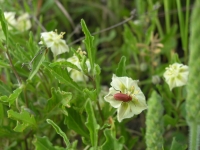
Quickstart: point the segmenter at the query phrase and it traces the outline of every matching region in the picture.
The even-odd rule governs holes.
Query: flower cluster
[[[49,32],[45,32],[41,33],[41,42],[40,40],[39,44],[43,44],[44,45],[48,48],[51,48],[51,50],[54,56],[55,57],[60,54],[67,52],[69,52],[69,48],[65,41],[65,40],[62,39],[64,34],[66,33],[62,32],[59,34],[56,33],[58,32],[51,31]]]
[[[25,31],[30,29],[31,28],[31,24],[30,17],[28,13],[25,13],[20,16],[16,19],[15,18],[15,12],[4,12],[4,15],[6,20],[8,24],[8,29],[11,30],[15,28],[16,29],[20,31]],[[2,28],[0,25],[0,29]]]
[[[179,87],[185,85],[186,85],[188,78],[189,73],[189,69],[188,66],[181,64],[177,63],[173,63],[175,64],[169,65],[169,67],[167,67],[165,72],[163,76],[164,76],[165,80],[169,86],[170,90],[171,90],[175,87]]]
[[[115,75],[113,75],[111,85],[112,86],[109,90],[109,94],[104,97],[105,101],[109,102],[114,108],[117,108],[117,118],[120,123],[124,118],[129,118],[135,115],[140,114],[143,110],[147,109],[147,105],[146,102],[145,97],[138,85],[137,86],[138,80],[132,80],[131,78],[125,77],[118,77]]]

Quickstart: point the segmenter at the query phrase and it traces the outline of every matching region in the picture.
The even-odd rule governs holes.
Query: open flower
[[[187,82],[189,73],[189,69],[188,66],[181,64],[177,63],[173,63],[175,64],[169,65],[169,67],[167,67],[165,72],[163,76],[164,76],[165,80],[169,86],[170,90],[171,90],[175,87],[179,87],[185,85]]]
[[[113,75],[111,85],[112,86],[109,90],[109,94],[104,97],[105,101],[109,102],[114,108],[117,108],[117,118],[120,123],[124,118],[129,118],[135,115],[140,114],[143,110],[147,109],[147,105],[146,102],[145,97],[138,85],[137,86],[138,80],[132,80],[131,78],[125,77],[118,77],[115,75]]]
[[[58,55],[69,51],[69,49],[65,41],[65,40],[62,39],[64,34],[64,32],[61,32],[58,36],[57,32],[49,31],[51,32],[45,32],[41,33],[41,37],[42,41],[39,42],[39,44],[43,44],[49,48],[51,48],[52,53],[54,54],[54,57]]]

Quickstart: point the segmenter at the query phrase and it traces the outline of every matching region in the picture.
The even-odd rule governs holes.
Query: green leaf
[[[2,125],[4,117],[4,108],[2,104],[0,102],[0,127]]]
[[[48,139],[47,137],[39,137],[35,136],[36,139],[33,141],[33,143],[35,146],[35,150],[55,150],[55,149],[52,144]]]
[[[54,62],[49,65],[51,67],[57,66],[61,67],[66,68],[68,67],[76,70],[81,71],[77,66],[65,60],[61,60],[61,61]]]
[[[1,81],[0,82],[0,95],[4,96],[2,95],[7,95],[7,96],[11,94],[12,91],[11,90],[10,86],[8,84]]]
[[[40,50],[36,55],[34,58],[31,70],[31,73],[29,75],[28,80],[33,80],[31,79],[35,76],[39,69],[45,59],[45,57],[46,51],[44,50]]]
[[[77,85],[77,83],[72,80],[69,75],[68,71],[58,66],[54,66],[52,67],[48,66],[51,64],[47,62],[44,62],[43,65],[55,78],[59,80],[59,82],[61,82],[72,87],[73,88],[74,88],[81,93],[82,93],[82,92],[81,88]]]
[[[44,137],[35,136],[35,138],[33,142],[33,143],[35,146],[35,150],[67,150],[65,148],[57,147],[58,146],[54,147],[47,137],[44,136]]]
[[[50,112],[59,107],[62,105],[67,106],[72,97],[72,93],[68,92],[60,91],[60,89],[57,90],[54,88],[51,89],[52,96],[48,101],[46,106],[45,109],[46,112]]]
[[[38,43],[36,43],[33,32],[30,31],[29,34],[29,39],[26,44],[29,51],[28,55],[29,54],[30,55],[31,53],[31,56],[28,57],[33,57],[36,52],[38,51],[39,47],[38,48]]]
[[[173,139],[170,150],[186,150],[187,149],[187,145],[182,143],[177,142],[175,137],[174,139],[173,137]]]
[[[48,119],[46,120],[48,124],[51,124],[58,134],[63,137],[65,143],[68,148],[70,147],[70,143],[69,140],[66,135],[60,128],[60,127],[55,124],[52,120]]]
[[[23,85],[20,86],[20,87],[13,91],[12,95],[11,93],[9,97],[8,96],[4,96],[6,95],[0,97],[0,101],[4,102],[8,102],[10,107],[15,101],[21,93],[23,89]]]
[[[82,136],[87,137],[85,138],[89,138],[87,128],[86,130],[85,125],[82,121],[81,119],[80,116],[82,115],[73,109],[72,108],[68,108],[68,116],[66,116],[64,123],[68,125],[67,126],[68,128],[73,130]],[[80,119],[76,119],[79,118],[80,118]]]
[[[122,56],[119,63],[118,62],[118,66],[116,70],[116,74],[119,78],[120,77],[128,75],[126,73],[126,57],[124,56]]]
[[[4,13],[0,8],[0,19],[3,32],[6,38],[6,44],[8,47],[8,28],[7,23],[5,19]]]
[[[35,128],[37,126],[36,123],[34,116],[31,115],[30,117],[30,115],[27,111],[23,110],[22,109],[21,113],[16,112],[12,110],[8,110],[7,112],[8,116],[8,118],[10,118],[17,121],[17,124],[15,128],[14,127],[14,131],[19,132],[21,132],[25,129],[30,126]],[[23,123],[20,123],[21,122]]]
[[[163,120],[164,118],[164,122],[165,126],[172,125],[172,126],[176,126],[177,120],[178,119],[173,118],[167,114],[165,114]]]
[[[85,122],[87,129],[88,127],[88,129],[90,133],[90,138],[92,146],[95,148],[97,147],[98,137],[98,133],[99,125],[97,123],[94,113],[93,108],[91,102],[92,101],[88,101],[86,104],[86,109],[85,107],[86,111],[86,112],[88,116],[86,124]]]
[[[91,35],[88,29],[84,20],[82,19],[81,18],[81,23],[82,29],[85,35],[85,40],[83,40],[84,44],[85,44],[88,55],[88,56],[91,66],[92,72],[94,68],[95,57],[95,53],[96,53],[94,46],[94,37],[92,36]]]
[[[111,130],[110,129],[106,129],[105,131],[104,129],[104,134],[106,138],[106,140],[103,144],[101,148],[103,150],[122,150],[123,148],[123,144],[122,144],[119,142],[120,140],[121,139],[117,140],[116,137],[114,137]]]
[[[0,60],[0,67],[5,68],[10,68],[10,65],[2,60]]]
[[[9,126],[0,126],[0,138],[10,137],[14,135],[16,133],[14,132],[7,127]]]

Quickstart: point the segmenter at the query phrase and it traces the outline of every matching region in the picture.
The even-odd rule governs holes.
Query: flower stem
[[[196,122],[192,122],[194,123],[191,123],[189,127],[190,129],[190,141],[189,150],[198,150],[199,144],[199,129],[200,129],[197,123]]]
[[[15,69],[14,65],[13,65],[11,57],[8,51],[8,50],[7,48],[6,54],[9,61],[11,67],[15,75],[19,85],[23,84],[22,83],[21,79],[16,70]]]

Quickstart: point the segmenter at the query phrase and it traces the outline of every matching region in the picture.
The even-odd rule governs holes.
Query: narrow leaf
[[[92,70],[94,69],[95,55],[94,41],[94,37],[92,36],[91,35],[88,29],[84,20],[82,19],[81,18],[81,23],[82,29],[85,35],[85,38],[84,43],[86,47],[87,53],[88,51],[88,56],[91,66]]]
[[[0,127],[2,125],[4,117],[4,108],[2,104],[0,102]]]
[[[120,77],[128,75],[126,73],[126,57],[124,56],[122,56],[119,63],[118,62],[118,66],[116,70],[116,75]]]
[[[99,125],[97,123],[94,113],[93,108],[91,102],[92,101],[88,101],[86,104],[86,112],[88,116],[87,121],[86,123],[85,123],[90,133],[90,138],[92,146],[95,148],[97,147],[98,137],[98,133]]]
[[[68,71],[58,66],[51,67],[48,65],[51,65],[47,62],[44,62],[43,65],[58,81],[59,79],[59,82],[61,82],[72,87],[73,88],[74,88],[78,91],[82,93],[82,91],[78,85],[77,84],[77,83],[72,80],[69,75]]]
[[[4,13],[0,8],[0,19],[3,32],[6,38],[6,44],[8,47],[8,28],[7,23],[5,19]]]
[[[5,68],[3,67],[7,68],[10,68],[10,65],[2,60],[0,60],[0,67]]]
[[[68,67],[76,70],[81,71],[77,66],[65,60],[62,61],[54,62],[49,65],[51,67],[57,66],[61,67],[66,68]]]
[[[70,147],[70,143],[69,140],[66,135],[60,128],[60,127],[55,124],[52,120],[48,119],[46,120],[48,124],[51,124],[58,134],[63,137],[65,143],[67,147]]]
[[[42,63],[45,59],[45,53],[47,53],[43,50],[40,50],[42,51],[38,52],[38,54],[36,54],[35,59],[34,58],[31,70],[31,74],[30,72],[28,80],[33,80],[31,79],[35,76],[39,69]]]

